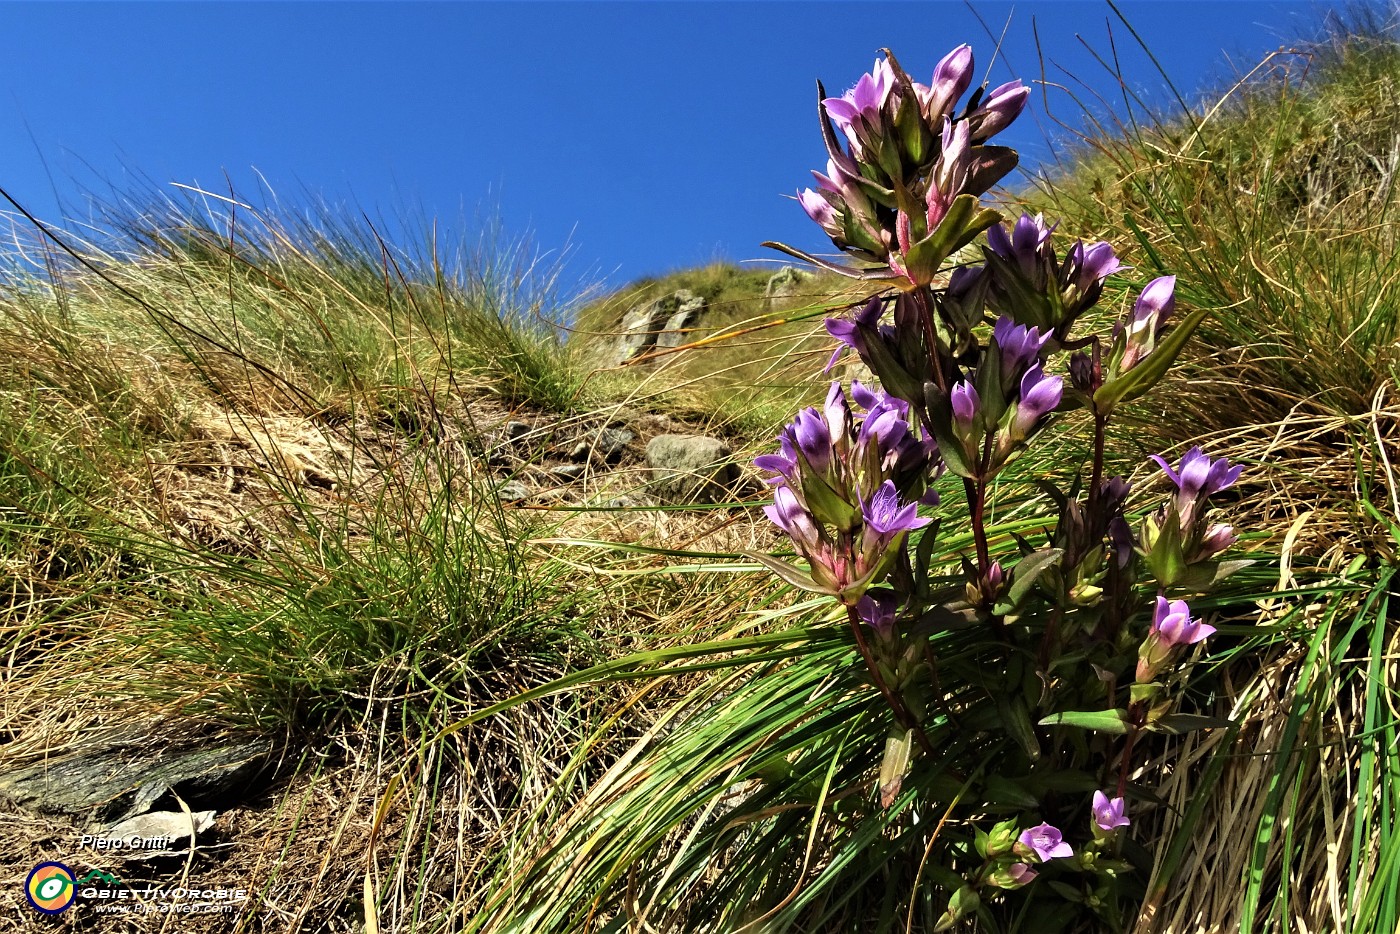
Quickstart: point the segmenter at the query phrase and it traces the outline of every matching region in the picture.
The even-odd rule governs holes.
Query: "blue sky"
[[[714,3],[13,3],[0,6],[0,186],[44,219],[87,218],[90,198],[189,184],[236,192],[253,203],[267,203],[269,187],[285,211],[316,199],[386,220],[395,236],[405,236],[396,216],[435,217],[448,236],[469,229],[480,212],[498,212],[508,232],[531,235],[541,252],[568,249],[571,274],[616,282],[714,259],[775,259],[757,245],[767,238],[821,250],[821,235],[786,195],[811,183],[808,170],[825,164],[815,116],[815,78],[839,95],[888,45],[916,79],[927,80],[938,57],[962,41],[973,43],[980,74],[991,61],[995,43],[964,2]],[[1124,0],[1119,7],[1188,97],[1317,26],[1326,6],[1310,2]],[[1033,23],[1053,82],[1074,84],[1061,67],[1099,93],[1115,94],[1115,82],[1077,38],[1108,58],[1110,32],[1131,87],[1155,101],[1166,100],[1165,83],[1104,1],[975,3],[973,7],[995,34],[1012,21],[991,82],[1040,77]],[[1026,116],[998,140],[1019,147],[1028,164],[1054,157],[1044,99],[1037,88]],[[1072,122],[1079,111],[1063,92],[1049,91],[1054,115]]]

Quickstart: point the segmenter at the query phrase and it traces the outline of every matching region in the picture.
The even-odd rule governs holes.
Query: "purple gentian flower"
[[[868,591],[856,604],[856,610],[861,619],[882,635],[887,636],[892,633],[900,601],[899,597],[888,591]]]
[[[1168,601],[1165,597],[1158,596],[1150,635],[1154,634],[1161,643],[1167,647],[1199,643],[1216,632],[1215,628],[1190,617],[1190,612],[1187,602],[1183,600]]]
[[[878,327],[883,308],[883,301],[878,295],[870,299],[855,316],[853,320],[841,318],[828,318],[825,322],[826,331],[839,342],[824,371],[829,371],[835,364],[846,347],[853,350],[859,355],[863,355],[865,348],[864,339],[860,332],[861,326],[872,328]]]
[[[1202,538],[1197,553],[1191,557],[1193,561],[1203,561],[1208,560],[1232,546],[1239,539],[1229,524],[1214,524]]]
[[[870,73],[863,74],[856,84],[839,98],[827,98],[822,101],[827,113],[833,121],[847,136],[856,152],[861,152],[855,131],[859,118],[864,117],[873,122],[877,120],[880,112],[895,84],[893,72],[887,60],[881,58],[876,61]]]
[[[1179,489],[1175,499],[1177,513],[1183,532],[1191,527],[1204,501],[1211,495],[1228,488],[1237,481],[1243,470],[1243,465],[1230,465],[1226,457],[1214,461],[1205,454],[1198,445],[1184,454],[1176,471],[1160,455],[1150,455]]]
[[[1003,381],[1012,384],[1034,363],[1038,362],[1040,354],[1052,334],[1048,329],[1043,333],[1036,327],[1019,325],[1008,316],[1000,316],[994,326],[993,339],[1000,351],[1001,357]]]
[[[971,430],[980,409],[980,398],[974,386],[968,381],[964,380],[956,384],[950,392],[950,401],[955,422],[961,432],[967,432]]]
[[[799,202],[804,211],[812,220],[820,225],[828,236],[835,237],[842,232],[835,210],[831,202],[820,194],[810,189],[802,189],[797,196]]]
[[[1173,312],[1175,301],[1174,291],[1176,276],[1166,276],[1155,279],[1146,286],[1136,301],[1133,314],[1125,329],[1121,322],[1115,327],[1115,337],[1126,330],[1124,352],[1118,367],[1120,373],[1129,371],[1154,350],[1156,337],[1166,319]]]
[[[799,412],[790,428],[793,443],[812,470],[819,474],[825,474],[831,464],[833,439],[826,420],[820,412],[812,406]]]
[[[1130,822],[1126,815],[1126,806],[1125,799],[1121,797],[1109,798],[1101,791],[1095,790],[1092,801],[1093,823],[1103,832],[1110,832],[1120,827],[1128,826]]]
[[[963,192],[971,165],[971,147],[968,122],[962,120],[955,124],[945,119],[942,135],[942,150],[932,172],[925,200],[927,228],[930,233],[939,225],[955,198]],[[908,252],[909,247],[902,242],[903,251]]]
[[[765,514],[789,536],[804,554],[816,549],[820,541],[820,534],[811,516],[788,486],[780,485],[774,490],[774,502],[763,507]]]
[[[967,122],[973,125],[976,142],[985,141],[1010,125],[1022,113],[1031,91],[1017,79],[999,86],[990,91],[976,109],[968,115]]]
[[[917,503],[910,503],[904,506],[900,505],[898,492],[892,480],[885,480],[868,501],[862,500],[860,505],[863,518],[867,527],[878,535],[881,540],[887,542],[900,532],[912,531],[927,525],[933,520],[917,517]]]
[[[1069,844],[1064,841],[1061,831],[1046,822],[1023,832],[1018,839],[1021,844],[1035,853],[1042,863],[1051,859],[1069,857],[1073,855],[1073,851]]]
[[[1108,276],[1126,268],[1116,256],[1111,244],[1100,241],[1087,246],[1081,241],[1077,241],[1071,249],[1068,259],[1070,270],[1070,282],[1078,287],[1080,291],[1085,293]]]
[[[1034,216],[1024,213],[1016,222],[1009,238],[1002,224],[995,224],[987,230],[987,242],[990,249],[1004,260],[1015,262],[1028,277],[1033,277],[1054,227],[1045,225],[1042,213]]]
[[[935,67],[929,88],[915,83],[914,88],[921,105],[925,118],[929,124],[936,125],[946,116],[950,116],[956,102],[969,87],[973,74],[973,55],[970,45],[964,44],[954,49],[942,58]]]
[[[1012,436],[1017,440],[1027,437],[1038,421],[1058,406],[1062,399],[1063,380],[1060,376],[1046,376],[1037,362],[1022,377],[1020,387],[1020,397],[1012,423]]]

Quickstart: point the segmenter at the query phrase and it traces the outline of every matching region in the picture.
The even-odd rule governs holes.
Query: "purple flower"
[[[955,198],[962,193],[967,182],[971,163],[971,146],[968,123],[964,120],[954,124],[945,120],[942,132],[942,151],[930,177],[925,201],[927,229],[930,233],[938,226]],[[908,252],[909,247],[902,244],[904,252]]]
[[[856,603],[856,610],[861,619],[881,634],[887,636],[892,633],[900,601],[898,597],[889,591],[882,590],[868,592]]]
[[[968,381],[964,380],[956,384],[950,393],[950,400],[954,419],[961,432],[971,432],[980,408],[980,399],[974,386]]]
[[[1243,465],[1231,466],[1225,457],[1214,461],[1205,454],[1200,447],[1196,446],[1185,452],[1177,470],[1173,470],[1166,460],[1158,455],[1150,455],[1178,488],[1175,500],[1177,514],[1183,531],[1191,527],[1204,502],[1208,497],[1229,487],[1237,481],[1243,470]]]
[[[1096,242],[1086,247],[1082,241],[1077,241],[1071,249],[1068,259],[1070,274],[1070,282],[1078,287],[1081,292],[1088,292],[1093,285],[1100,283],[1108,276],[1126,268],[1117,258],[1111,245],[1106,242]]]
[[[1168,647],[1198,643],[1215,633],[1216,629],[1197,620],[1191,618],[1187,602],[1183,600],[1168,601],[1165,597],[1158,596],[1150,636],[1154,634],[1161,644]]]
[[[1117,371],[1122,373],[1130,370],[1154,350],[1156,337],[1166,319],[1173,312],[1175,301],[1174,291],[1176,276],[1166,276],[1155,279],[1145,287],[1136,302],[1133,315],[1125,328],[1121,322],[1115,329],[1115,339],[1122,333],[1124,340],[1124,351]]]
[[[1229,524],[1214,524],[1202,538],[1196,554],[1191,557],[1193,561],[1203,561],[1208,560],[1232,546],[1239,539]]]
[[[798,193],[797,198],[802,208],[813,221],[819,224],[829,236],[837,236],[842,232],[841,227],[832,204],[827,198],[810,189],[804,189]]]
[[[1092,801],[1093,822],[1099,830],[1108,833],[1120,827],[1128,826],[1130,822],[1126,815],[1126,806],[1125,799],[1121,797],[1109,798],[1101,791],[1095,790]]]
[[[791,489],[785,485],[779,485],[774,492],[774,502],[763,507],[765,514],[786,533],[790,536],[799,549],[806,553],[816,549],[820,541],[820,534],[813,521],[812,517],[803,506]]]
[[[970,45],[962,44],[940,59],[933,73],[930,86],[926,88],[915,83],[914,88],[920,101],[925,118],[929,124],[936,125],[946,116],[950,116],[956,102],[969,87],[973,73],[973,55]]]
[[[973,126],[975,140],[979,142],[987,140],[1010,125],[1024,109],[1031,90],[1018,79],[999,86],[988,93],[980,105],[968,115],[967,122]]]
[[[1073,855],[1072,847],[1063,840],[1062,832],[1046,822],[1022,832],[1018,839],[1023,846],[1034,852],[1041,862],[1056,858],[1065,858]]]
[[[827,98],[822,101],[827,113],[835,124],[847,135],[857,153],[861,150],[856,137],[855,128],[862,117],[874,123],[895,84],[893,72],[887,60],[881,58],[876,61],[870,73],[863,74],[856,84],[839,98]]]
[[[1026,864],[1017,862],[1010,865],[1006,871],[1008,879],[1013,885],[1020,886],[1027,884],[1039,874]]]
[[[1054,228],[1046,225],[1042,213],[1033,217],[1025,212],[1015,223],[1009,238],[1002,224],[995,224],[987,230],[987,243],[992,252],[1009,262],[1015,262],[1028,277],[1033,277]]]
[[[1010,317],[1001,316],[994,327],[993,339],[1000,351],[1003,379],[1013,385],[1018,377],[1039,360],[1039,356],[1051,335],[1049,329],[1043,333],[1036,327],[1018,325]]]
[[[810,407],[799,412],[789,429],[791,441],[813,472],[825,474],[831,464],[833,439],[825,419],[817,409]]]
[[[885,480],[868,501],[861,500],[861,513],[867,528],[875,533],[881,541],[887,542],[899,533],[915,530],[927,525],[933,520],[917,517],[917,503],[910,503],[904,506],[900,505],[898,492],[892,480]]]
[[[1058,406],[1062,399],[1063,381],[1062,377],[1045,375],[1037,362],[1022,377],[1020,387],[1020,398],[1012,424],[1012,436],[1016,441],[1028,437],[1031,431],[1039,420]]]
[[[865,350],[865,342],[860,330],[862,326],[872,329],[878,328],[883,308],[882,300],[878,295],[871,298],[851,320],[840,318],[828,318],[825,322],[826,331],[838,341],[838,345],[824,370],[829,371],[835,364],[846,347],[853,350],[859,355],[863,355]]]

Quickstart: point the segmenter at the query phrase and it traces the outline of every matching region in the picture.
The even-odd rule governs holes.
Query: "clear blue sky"
[[[508,231],[531,234],[542,251],[571,246],[570,271],[617,281],[722,257],[738,261],[766,256],[757,243],[773,238],[819,250],[821,235],[786,195],[811,183],[808,170],[825,164],[815,116],[815,78],[839,95],[889,45],[915,78],[926,81],[937,58],[962,41],[972,42],[980,73],[991,63],[994,43],[965,3],[928,1],[903,3],[153,3],[13,3],[0,6],[0,185],[43,218],[85,217],[86,196],[187,182],[225,191],[225,174],[244,197],[261,204],[263,179],[285,206],[305,203],[310,194],[379,217],[410,211],[458,231],[481,209],[498,211]],[[1325,4],[1300,2],[1125,2],[1120,6],[1183,92],[1190,94],[1318,26]],[[991,81],[1039,78],[1034,22],[1052,81],[1071,83],[1056,64],[1097,90],[1113,94],[1113,81],[1075,36],[1108,57],[1110,24],[1124,70],[1140,92],[1163,101],[1164,83],[1105,2],[975,3],[974,8],[997,34],[1010,14],[1012,24]],[[1021,123],[1004,137],[1031,163],[1051,156],[1043,98],[1038,88]],[[1051,107],[1064,119],[1077,112],[1062,93],[1051,91]]]

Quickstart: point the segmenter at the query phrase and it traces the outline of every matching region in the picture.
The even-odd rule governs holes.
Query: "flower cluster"
[[[779,435],[780,453],[758,457],[756,467],[773,473],[774,502],[765,508],[766,514],[787,533],[810,566],[812,589],[836,595],[851,606],[857,604],[867,588],[879,582],[908,532],[928,524],[916,514],[918,501],[937,502],[925,486],[937,472],[938,450],[932,439],[919,437],[908,421],[909,407],[904,401],[853,382],[851,396],[864,413],[854,413],[839,382],[832,383],[824,405],[803,410]]]
[[[971,48],[963,44],[940,60],[927,86],[912,80],[889,52],[843,96],[821,98],[818,113],[828,153],[826,172],[813,172],[818,187],[799,192],[800,206],[858,266],[834,266],[786,246],[779,248],[851,276],[897,280],[907,289],[929,284],[946,258],[996,221],[996,212],[978,210],[977,199],[1016,166],[1016,151],[985,143],[1013,122],[1025,106],[1029,91],[1019,80],[976,92],[968,106],[958,113],[958,103],[971,84],[974,66]]]
[[[1133,864],[1123,858],[1128,794],[1142,790],[1143,733],[1197,728],[1208,718],[1174,715],[1172,691],[1185,669],[1155,680],[1215,632],[1180,597],[1202,592],[1244,562],[1217,560],[1237,539],[1231,526],[1209,522],[1210,499],[1235,484],[1242,469],[1192,447],[1176,466],[1154,456],[1176,490],[1134,530],[1126,516],[1131,484],[1106,472],[1109,425],[1118,406],[1141,397],[1162,379],[1207,311],[1198,307],[1176,318],[1176,277],[1148,278],[1112,331],[1089,328],[1108,279],[1128,269],[1109,243],[1066,239],[1043,215],[1026,213],[1008,225],[977,198],[1016,164],[1016,153],[987,143],[1025,107],[1026,90],[1019,82],[977,91],[961,106],[972,80],[972,51],[963,45],[942,58],[928,86],[914,82],[888,53],[846,93],[819,102],[828,166],[798,201],[855,265],[839,267],[779,244],[772,245],[830,269],[890,286],[825,322],[836,344],[827,371],[849,350],[875,375],[881,389],[832,383],[824,404],[801,411],[779,436],[779,451],[756,459],[775,489],[765,513],[788,535],[809,571],[763,555],[754,556],[790,583],[837,599],[869,678],[891,713],[873,806],[889,808],[912,791],[935,799],[944,792],[912,762],[919,752],[955,761],[968,732],[1000,731],[995,763],[965,759],[957,797],[936,804],[973,828],[973,838],[949,833],[938,878],[949,900],[933,930],[947,930],[1048,874],[1042,886],[1120,928]],[[1054,503],[1053,514],[1036,498],[997,512],[1002,472],[1071,408],[1082,408],[1093,431],[1089,462],[1026,478]],[[920,506],[940,506],[932,485],[946,469],[966,504],[966,537],[944,539]],[[1063,792],[1088,776],[1117,770],[1116,796],[1102,790],[1074,805]],[[985,233],[980,260],[946,268],[951,257]],[[1038,813],[1058,822],[1077,814],[1068,836]],[[1101,732],[1100,742],[1086,743],[1073,730]],[[987,831],[980,820],[1013,812]]]

